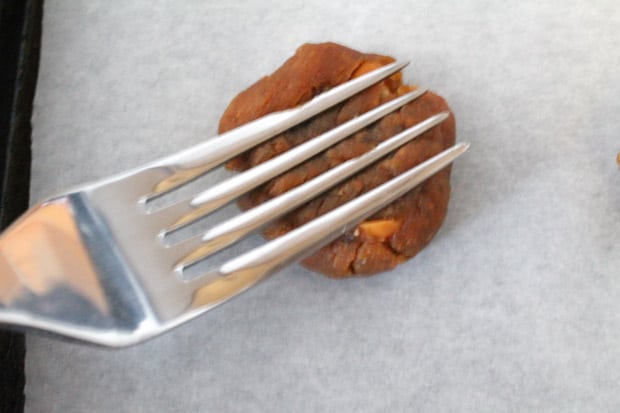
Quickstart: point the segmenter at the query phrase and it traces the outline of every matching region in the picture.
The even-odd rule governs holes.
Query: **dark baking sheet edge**
[[[38,71],[43,0],[2,0],[0,6],[0,75],[0,227],[4,228],[17,218],[28,206],[31,153],[30,149],[32,104]],[[23,334],[7,331],[0,331],[0,412],[11,413],[23,412],[25,399],[24,392],[25,377],[24,372],[25,342]]]

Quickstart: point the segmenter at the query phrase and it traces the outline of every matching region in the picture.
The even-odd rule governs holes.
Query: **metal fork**
[[[369,192],[291,232],[235,257],[197,277],[187,278],[187,268],[219,251],[275,218],[300,205],[443,121],[449,113],[440,113],[387,140],[365,154],[353,159],[282,195],[211,228],[204,235],[193,236],[171,245],[166,241],[167,235],[222,207],[239,196],[316,154],[423,94],[423,90],[414,91],[363,114],[271,160],[213,186],[193,198],[151,211],[149,202],[192,181],[231,158],[340,102],[402,69],[407,63],[395,62],[323,93],[300,107],[269,115],[191,148],[124,173],[70,190],[40,202],[4,232],[0,238],[0,323],[15,327],[30,327],[102,345],[117,347],[139,343],[200,315],[251,287],[273,272],[334,239],[449,164],[468,148],[468,144],[458,144]]]

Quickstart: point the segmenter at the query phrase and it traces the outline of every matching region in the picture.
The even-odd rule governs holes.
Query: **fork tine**
[[[191,209],[183,205],[186,201],[170,206],[169,209],[178,209],[179,214],[163,210],[162,215],[180,217],[166,228],[164,232],[173,232],[201,218],[260,185],[330,147],[359,130],[383,117],[424,94],[426,90],[417,90],[390,101],[314,138],[240,174],[234,176],[209,188],[193,198],[190,202]]]
[[[145,200],[151,200],[177,188],[193,180],[226,161],[278,134],[341,102],[374,84],[404,68],[409,63],[405,61],[396,61],[333,88],[319,95],[298,107],[265,116],[195,146],[149,164],[149,168],[163,168],[171,171],[169,176],[158,183],[153,189],[151,193],[145,196]]]
[[[403,195],[440,170],[447,166],[462,154],[469,148],[469,144],[459,143],[376,188],[345,204],[279,237],[226,262],[218,270],[187,283],[187,287],[195,291],[192,306],[196,311],[194,315],[206,311],[251,287],[279,268],[313,251],[321,245],[328,243],[383,207]]]
[[[283,194],[211,228],[205,232],[202,238],[194,238],[180,245],[179,249],[192,251],[177,262],[175,270],[180,273],[184,268],[230,245],[251,232],[272,220],[290,211],[318,195],[422,134],[442,122],[449,117],[449,112],[441,112],[392,137],[366,153],[341,164],[331,169],[309,181]]]

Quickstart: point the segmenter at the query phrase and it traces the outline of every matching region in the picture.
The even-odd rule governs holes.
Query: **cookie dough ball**
[[[450,195],[450,168],[448,167],[339,238],[303,260],[303,266],[335,278],[368,275],[388,270],[413,257],[430,242],[444,221]],[[222,133],[269,113],[298,106],[324,91],[393,61],[392,57],[362,53],[334,43],[305,44],[274,73],[261,79],[234,98],[221,118],[219,130]],[[435,114],[450,109],[442,97],[428,91],[421,97],[295,168],[279,176],[238,200],[241,209],[247,209],[273,198],[345,161],[372,149],[377,144]],[[452,114],[447,120],[401,148],[394,153],[308,203],[271,224],[263,232],[268,239],[277,237],[325,213],[396,176],[453,145],[455,140],[455,123]],[[243,171],[267,160],[385,102],[415,89],[402,83],[401,74],[396,74],[331,109],[229,161],[226,166],[231,170]]]

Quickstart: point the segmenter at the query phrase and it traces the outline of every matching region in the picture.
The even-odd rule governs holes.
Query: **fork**
[[[408,62],[394,62],[325,92],[299,107],[271,114],[188,149],[129,171],[58,194],[35,205],[0,236],[0,324],[15,328],[32,328],[87,342],[113,347],[127,346],[147,340],[208,311],[253,286],[277,270],[326,244],[410,190],[452,162],[468,148],[468,144],[457,144],[380,186],[284,235],[241,254],[194,277],[187,276],[188,269],[210,257],[281,215],[301,205],[445,120],[449,113],[439,113],[381,143],[376,147],[269,201],[210,228],[203,234],[189,236],[175,243],[167,242],[168,236],[215,211],[250,190],[305,160],[422,95],[425,90],[415,90],[367,112],[266,162],[214,185],[195,196],[157,209],[151,208],[153,201],[193,181],[227,160],[317,114],[401,70]]]

